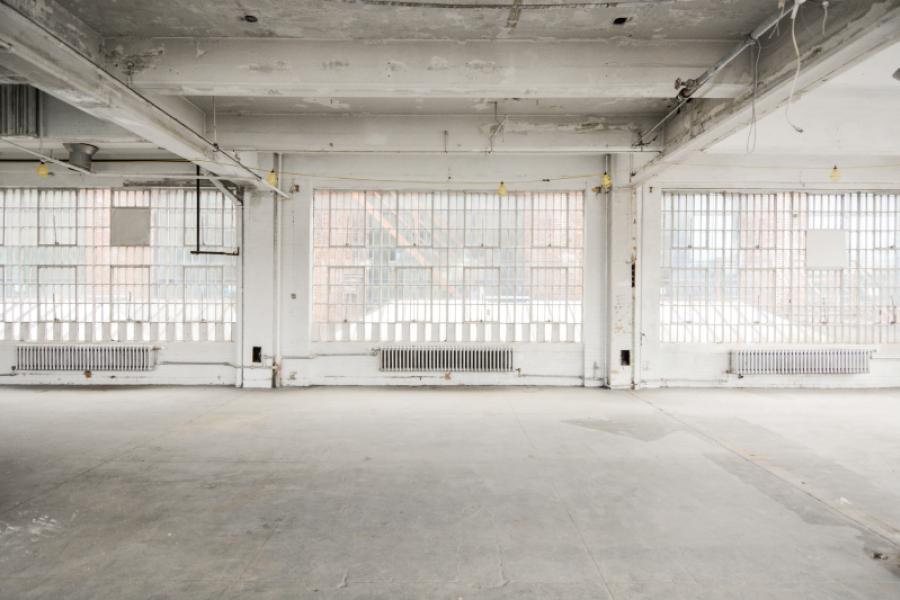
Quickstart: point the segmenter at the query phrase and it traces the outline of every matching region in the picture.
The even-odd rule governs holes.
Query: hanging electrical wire
[[[494,123],[491,127],[489,135],[489,149],[488,153],[491,154],[494,152],[494,143],[497,136],[502,134],[508,121],[508,115],[505,115],[502,121],[499,117],[499,101],[493,101],[494,109]]]
[[[794,0],[794,4],[790,14],[791,24],[791,37],[796,56],[796,63],[795,72],[791,84],[790,91],[785,109],[785,117],[787,122],[796,132],[802,134],[804,129],[793,122],[790,115],[790,111],[801,71],[802,61],[796,34],[796,22],[800,7],[807,0]]]
[[[757,97],[759,81],[759,61],[762,49],[760,41],[756,38],[754,46],[751,49],[752,88],[751,107],[751,119],[748,134],[746,150],[748,154],[755,152],[757,144],[758,121],[757,116]]]

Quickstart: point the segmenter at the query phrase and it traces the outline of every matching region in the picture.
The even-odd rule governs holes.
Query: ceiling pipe
[[[766,20],[755,29],[731,51],[706,71],[696,78],[684,81],[679,78],[676,82],[677,94],[675,98],[675,106],[655,125],[650,129],[640,134],[638,141],[634,146],[643,146],[650,142],[645,142],[646,138],[658,130],[670,120],[690,98],[718,73],[734,60],[748,48],[757,44],[760,37],[777,25],[783,18],[790,15],[791,11],[781,10]]]
[[[42,162],[55,164],[70,170],[83,174],[91,174],[91,171],[85,169],[75,164],[55,159],[48,155],[41,152],[34,151],[24,146],[5,138],[0,137],[0,141],[1,141],[41,160]]]
[[[219,179],[214,176],[209,178],[210,183],[224,195],[230,199],[231,199],[234,204],[243,207],[243,202],[232,191],[228,190],[225,186]],[[207,175],[212,175],[211,173],[207,172]]]

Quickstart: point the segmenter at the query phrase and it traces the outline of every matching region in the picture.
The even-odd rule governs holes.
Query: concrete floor
[[[900,598],[900,392],[696,391],[615,392],[578,389],[318,389],[266,392],[208,388],[80,389],[0,389],[0,595],[1,599],[260,598],[561,599]]]

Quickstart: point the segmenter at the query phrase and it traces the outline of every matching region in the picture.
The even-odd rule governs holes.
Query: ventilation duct
[[[40,129],[40,91],[28,85],[10,84],[0,84],[0,135],[12,137],[38,137]]]
[[[84,143],[65,143],[64,146],[69,153],[69,163],[73,165],[81,168],[87,171],[91,171],[92,159],[93,155],[100,149],[96,146]]]

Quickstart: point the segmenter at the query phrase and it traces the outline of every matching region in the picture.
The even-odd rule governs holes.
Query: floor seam
[[[550,486],[556,499],[564,509],[582,545],[585,552],[590,559],[600,580],[610,599],[615,600],[615,596],[612,591],[598,563],[585,538],[579,525],[566,504],[562,499],[555,486],[551,481]]]
[[[232,588],[236,584],[243,581],[245,576],[253,566],[257,564],[261,556],[264,549],[269,542],[281,528],[281,522],[273,527],[249,560],[245,566],[237,576],[230,581],[226,582],[225,586],[215,598],[222,599]],[[342,582],[346,584],[346,576]]]
[[[830,512],[851,523],[855,526],[881,539],[896,549],[900,549],[900,544],[889,535],[879,531],[851,516],[813,493],[808,489],[800,487],[757,462],[729,444],[708,433],[701,428],[685,420],[666,410],[632,390],[626,390],[632,397],[649,406],[666,417],[678,423],[700,437],[723,449],[793,489],[800,492],[825,508]]]

